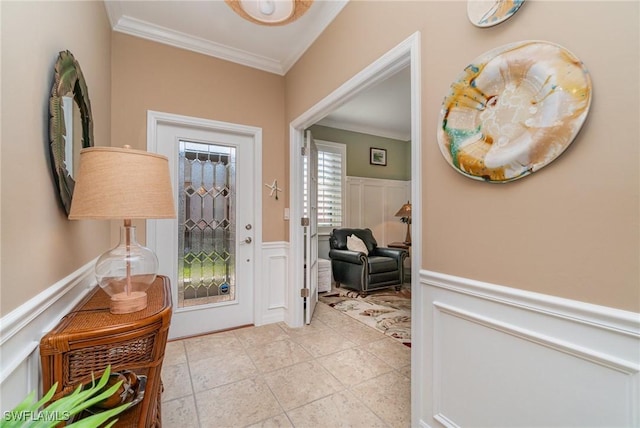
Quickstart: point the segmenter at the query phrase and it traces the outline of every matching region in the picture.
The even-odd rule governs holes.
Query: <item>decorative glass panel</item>
[[[235,300],[236,289],[235,276],[235,239],[236,155],[235,148],[211,144],[180,141],[179,166],[180,194],[178,220],[179,245],[178,264],[178,306],[183,307],[224,302]]]

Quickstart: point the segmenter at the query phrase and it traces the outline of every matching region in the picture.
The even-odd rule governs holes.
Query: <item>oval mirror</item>
[[[80,148],[93,147],[93,128],[92,115],[87,86],[78,63],[69,51],[61,51],[54,67],[54,78],[49,105],[50,115],[49,133],[50,151],[54,176],[62,204],[67,214],[69,213],[75,183],[73,175],[77,172]]]

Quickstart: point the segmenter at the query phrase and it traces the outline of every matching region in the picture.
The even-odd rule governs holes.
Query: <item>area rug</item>
[[[330,291],[319,295],[319,300],[324,303],[369,326],[377,329],[389,336],[400,341],[407,346],[411,347],[411,293],[410,284],[406,284],[398,292],[391,288],[369,292],[365,298],[356,291],[340,288],[334,288]]]

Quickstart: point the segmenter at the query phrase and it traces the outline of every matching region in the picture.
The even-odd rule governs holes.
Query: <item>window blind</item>
[[[343,194],[345,170],[346,147],[342,144],[317,142],[318,154],[318,227],[332,228],[342,226],[344,217],[344,205]],[[304,216],[307,216],[308,192],[306,177],[308,164],[305,157],[304,164]]]

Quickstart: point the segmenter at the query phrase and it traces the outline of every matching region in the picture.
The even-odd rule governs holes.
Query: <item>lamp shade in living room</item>
[[[155,278],[158,270],[158,259],[151,250],[139,244],[136,239],[135,227],[131,225],[131,219],[167,219],[176,217],[167,157],[152,153],[131,149],[127,145],[123,148],[107,147],[94,147],[80,150],[80,166],[73,195],[69,218],[73,220],[84,219],[123,220],[124,224],[121,228],[119,245],[101,255],[96,264],[96,276],[99,284],[107,294],[111,295],[111,312],[116,314],[133,312],[143,309],[147,306],[146,290]]]
[[[395,215],[397,217],[401,217],[407,225],[407,230],[405,239],[404,244],[411,245],[410,225],[411,223],[411,205],[409,201],[401,207]]]

